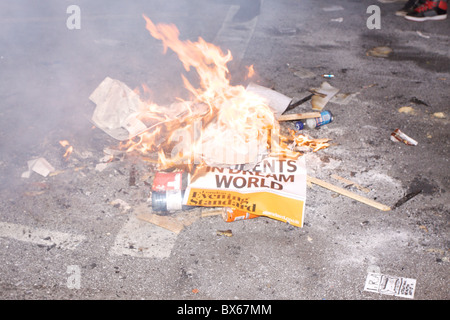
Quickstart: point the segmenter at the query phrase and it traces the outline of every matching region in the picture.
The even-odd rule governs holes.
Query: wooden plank
[[[281,122],[284,121],[290,121],[304,119],[313,118],[317,118],[321,116],[320,112],[310,112],[308,113],[289,114],[281,115],[277,118],[277,121]]]
[[[383,211],[389,211],[392,209],[388,206],[380,203],[374,200],[364,197],[352,192],[324,181],[317,178],[312,177],[308,175],[307,177],[307,181],[343,195],[363,203],[376,208]]]

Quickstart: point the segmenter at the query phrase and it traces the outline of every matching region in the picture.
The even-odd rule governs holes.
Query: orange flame
[[[251,65],[247,67],[246,66],[247,72],[246,78],[248,79],[252,78],[255,74],[254,66],[252,65]]]
[[[73,146],[71,146],[69,142],[66,140],[59,141],[59,142],[61,146],[66,148],[66,150],[63,156],[63,157],[66,161],[70,158],[69,157],[73,151]]]
[[[155,24],[143,14],[146,24],[146,28],[153,37],[162,41],[165,53],[169,48],[176,53],[186,71],[195,70],[199,78],[199,88],[194,87],[185,76],[181,75],[185,87],[192,95],[191,102],[177,98],[177,102],[171,105],[169,110],[152,102],[147,102],[147,110],[140,115],[140,120],[150,125],[150,129],[121,144],[128,152],[135,151],[145,154],[156,152],[159,157],[159,163],[166,168],[180,162],[191,165],[197,160],[199,164],[217,157],[221,151],[224,164],[236,164],[243,159],[235,159],[242,155],[248,160],[264,148],[281,156],[296,157],[300,155],[287,142],[312,145],[315,151],[327,146],[325,142],[296,137],[294,133],[290,138],[280,136],[279,125],[271,109],[264,98],[247,90],[241,85],[230,85],[230,77],[227,65],[232,59],[231,52],[223,53],[221,49],[199,37],[196,42],[179,40],[179,30],[172,24]],[[255,73],[253,65],[247,68],[249,77]],[[167,149],[172,151],[170,157],[166,153]],[[229,159],[229,154],[233,154],[235,158]],[[144,93],[150,90],[144,86]],[[177,116],[173,116],[175,108]]]

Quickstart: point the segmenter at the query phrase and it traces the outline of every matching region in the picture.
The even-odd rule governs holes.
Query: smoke
[[[186,98],[180,74],[185,72],[174,52],[163,54],[162,45],[158,40],[152,38],[146,29],[142,14],[148,15],[155,23],[173,23],[180,29],[180,38],[195,41],[200,37],[213,43],[231,5],[241,8],[236,18],[243,21],[258,13],[259,1],[217,0],[211,1],[199,0],[81,1],[66,1],[54,0],[40,1],[24,0],[0,3],[0,172],[4,186],[10,185],[4,181],[20,181],[20,173],[27,169],[26,164],[29,159],[39,157],[53,158],[56,152],[60,152],[58,141],[64,139],[72,143],[76,150],[77,144],[87,148],[94,147],[90,119],[95,106],[89,100],[89,96],[106,76],[121,80],[133,89],[145,85],[150,89],[151,98],[159,104],[171,104],[175,97]],[[70,16],[66,10],[71,4],[80,7],[80,29],[67,29],[67,20]],[[108,136],[100,134],[109,144]]]

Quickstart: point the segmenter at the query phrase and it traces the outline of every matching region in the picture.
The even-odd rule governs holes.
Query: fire
[[[247,75],[246,77],[247,79],[252,78],[255,74],[254,66],[253,65],[249,65],[251,66],[246,67],[247,71]]]
[[[69,157],[73,151],[73,146],[71,146],[69,142],[66,140],[60,140],[59,142],[62,147],[66,148],[66,150],[63,156],[63,157],[66,161],[70,158]]]
[[[159,123],[159,124],[120,145],[129,152],[136,151],[145,154],[156,152],[159,156],[158,161],[164,168],[179,163],[187,164],[220,163],[227,165],[249,163],[256,160],[261,151],[282,156],[297,157],[301,154],[292,148],[292,144],[308,144],[315,151],[328,146],[325,141],[320,141],[298,136],[284,137],[280,135],[279,125],[272,110],[264,99],[256,94],[248,91],[241,85],[231,85],[229,71],[227,65],[233,58],[231,52],[224,53],[220,48],[200,38],[195,42],[180,40],[177,26],[170,24],[155,24],[144,15],[147,29],[153,37],[162,41],[165,53],[169,48],[176,53],[186,72],[195,71],[198,77],[199,87],[195,87],[185,76],[181,75],[185,87],[193,97],[188,102],[179,98],[169,108],[160,106],[151,101],[147,101],[147,110],[140,114],[140,120],[146,123]],[[249,66],[248,77],[254,75],[254,66]],[[149,89],[143,86],[144,94]],[[171,151],[170,157],[166,152]]]
[[[326,138],[322,139],[313,139],[309,138],[305,135],[302,134],[296,135],[294,130],[290,130],[291,136],[294,143],[295,147],[303,146],[311,148],[313,152],[316,152],[329,146],[329,139]]]

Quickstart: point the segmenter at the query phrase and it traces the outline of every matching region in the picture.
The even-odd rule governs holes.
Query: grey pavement
[[[363,290],[369,272],[416,280],[414,300],[449,300],[449,142],[450,20],[420,23],[408,21],[394,14],[404,3],[383,4],[376,1],[263,0],[260,7],[239,0],[151,1],[18,1],[0,3],[0,262],[0,299],[36,299],[287,300],[408,300],[400,297]],[[419,193],[391,211],[382,211],[315,185],[308,186],[304,227],[299,228],[265,217],[228,223],[219,216],[203,217],[177,234],[135,218],[147,206],[154,166],[134,157],[113,161],[104,171],[95,170],[105,148],[117,146],[118,142],[91,124],[90,117],[94,108],[88,97],[106,76],[117,79],[132,87],[148,86],[155,101],[164,103],[185,93],[180,74],[185,71],[174,52],[163,53],[163,46],[147,32],[142,13],[156,22],[173,23],[180,29],[180,38],[195,41],[200,37],[231,51],[235,59],[229,64],[233,83],[244,83],[244,66],[254,65],[259,83],[291,97],[300,98],[311,88],[316,88],[325,80],[340,90],[341,95],[325,106],[335,117],[331,124],[305,132],[315,138],[331,138],[330,148],[306,155],[309,174],[390,206],[409,194]],[[59,173],[44,178],[34,172],[28,179],[20,177],[27,168],[27,160],[44,156]],[[381,8],[381,29],[369,29],[366,22],[370,15],[366,11],[371,4]],[[81,29],[67,29],[68,5],[79,5]],[[391,141],[390,134],[397,127],[419,142],[417,147]],[[366,193],[332,178],[333,174],[347,178],[371,190]],[[390,47],[392,51],[388,57],[376,57],[366,54],[373,47]],[[68,140],[74,147],[74,154],[66,161],[60,156],[65,151],[59,140]],[[216,230],[232,229],[233,237],[217,236]],[[306,102],[291,112],[307,112],[312,107]],[[117,198],[125,201],[131,208],[111,204]],[[293,122],[283,123],[284,129],[295,127]],[[333,74],[335,78],[323,79],[322,74]],[[136,183],[130,183],[130,175],[136,175]],[[302,78],[305,70],[312,74]]]

